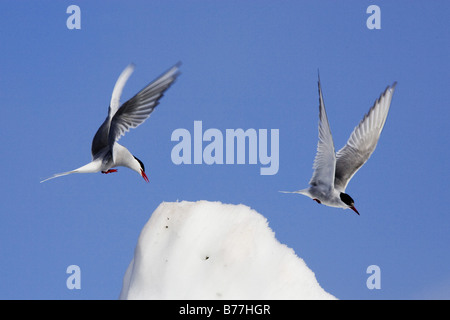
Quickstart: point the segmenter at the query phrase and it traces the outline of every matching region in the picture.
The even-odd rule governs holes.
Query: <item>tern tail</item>
[[[71,171],[60,173],[54,174],[54,175],[45,179],[39,182],[42,183],[49,180],[59,177],[67,175],[74,173],[75,173],[79,172],[77,170],[73,170]]]
[[[281,193],[294,193],[299,194],[308,195],[307,190],[308,189],[301,189],[303,190],[291,191],[278,191]]]
[[[55,178],[67,175],[74,173],[93,173],[97,172],[101,170],[101,167],[102,161],[96,160],[93,161],[81,167],[71,171],[60,173],[55,174],[52,176],[48,178],[41,181],[40,180],[41,183]],[[111,171],[109,172],[113,172],[115,171]]]

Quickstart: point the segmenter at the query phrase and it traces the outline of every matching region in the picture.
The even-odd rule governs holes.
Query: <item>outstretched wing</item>
[[[320,81],[320,77],[318,81],[319,99],[319,138],[316,155],[314,160],[313,167],[314,171],[309,184],[314,186],[323,185],[329,187],[333,186],[335,173],[335,165],[336,161],[334,145],[332,136],[326,112],[324,104]]]
[[[179,63],[170,69],[154,81],[149,84],[133,97],[122,105],[113,115],[109,131],[108,142],[111,147],[123,135],[132,128],[135,128],[141,124],[147,119],[158,104],[164,93],[171,85],[175,80],[179,74]]]
[[[375,149],[386,120],[389,110],[394,91],[396,86],[396,81],[392,86],[388,86],[376,101],[369,111],[353,131],[347,143],[343,148],[339,150],[336,156],[336,169],[334,185],[338,191],[344,192],[348,183],[354,175],[369,158]]]
[[[101,150],[108,146],[108,142],[111,122],[113,117],[117,111],[120,105],[120,98],[124,87],[127,81],[134,70],[134,64],[130,64],[124,69],[117,80],[112,93],[108,114],[105,120],[99,128],[96,133],[93,139],[91,149],[92,157],[95,158]]]

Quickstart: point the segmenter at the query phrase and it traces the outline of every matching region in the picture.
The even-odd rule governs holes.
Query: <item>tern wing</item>
[[[335,179],[334,184],[335,188],[339,191],[344,192],[348,183],[356,172],[360,169],[369,158],[375,149],[387,117],[394,91],[396,86],[396,81],[392,86],[388,86],[376,101],[369,111],[355,128],[345,146],[339,150],[337,154]]]
[[[117,80],[112,93],[108,114],[108,115],[103,123],[99,128],[96,133],[93,139],[91,149],[92,156],[93,158],[103,149],[108,146],[108,140],[112,118],[116,113],[119,108],[120,104],[120,98],[124,87],[127,81],[134,70],[134,64],[130,64],[124,69]]]
[[[179,63],[178,63],[158,78],[149,84],[133,97],[122,105],[115,113],[112,118],[109,131],[108,142],[111,147],[123,135],[132,128],[135,128],[141,124],[147,119],[158,104],[164,93],[171,85],[175,80],[179,74]]]
[[[115,84],[111,98],[109,110],[109,117],[113,117],[116,113],[119,108],[120,104],[120,98],[122,94],[123,89],[126,83],[133,72],[135,67],[135,65],[133,64],[129,64],[122,72],[119,77]]]
[[[320,185],[324,185],[328,187],[332,187],[334,182],[336,157],[334,145],[332,136],[326,112],[319,78],[318,82],[319,98],[319,138],[316,155],[314,160],[313,167],[314,171],[309,184],[315,186]]]

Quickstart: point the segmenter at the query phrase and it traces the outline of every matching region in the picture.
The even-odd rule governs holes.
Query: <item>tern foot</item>
[[[313,200],[320,204],[321,204],[321,201],[315,198]]]
[[[116,172],[119,170],[115,169],[110,169],[107,171],[102,171],[103,174],[106,174]]]

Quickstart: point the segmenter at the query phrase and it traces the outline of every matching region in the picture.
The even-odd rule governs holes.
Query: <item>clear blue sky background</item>
[[[140,231],[158,205],[163,201],[206,200],[248,205],[265,216],[279,240],[295,250],[311,269],[324,289],[341,299],[389,299],[450,298],[449,173],[449,32],[450,2],[444,1],[177,1],[0,1],[0,100],[2,105],[0,175],[0,299],[117,299]],[[319,68],[326,106],[337,150],[344,145],[353,129],[386,86],[398,81],[388,120],[375,153],[349,184],[347,192],[354,198],[361,217],[350,211],[322,206],[303,196],[282,194],[277,190],[297,190],[308,186],[317,142],[318,105],[317,78]],[[118,74],[132,61],[137,68],[124,89],[123,100],[128,99],[154,78],[178,61],[182,61],[182,74],[146,123],[128,134],[120,141],[145,163],[149,185],[133,171],[121,167],[116,174],[71,175],[40,184],[40,180],[56,172],[67,171],[89,162],[92,137],[106,116],[111,93]],[[176,165],[171,162],[172,132],[179,127],[193,131],[194,120],[203,120],[203,129],[280,129],[280,169],[275,176],[260,176],[258,165]],[[81,266],[81,290],[66,289],[66,267],[73,264]],[[73,3],[81,7],[81,30],[68,30],[66,8]],[[373,3],[381,8],[381,30],[368,30],[366,8]],[[381,268],[381,290],[368,290],[366,268],[374,264]]]

